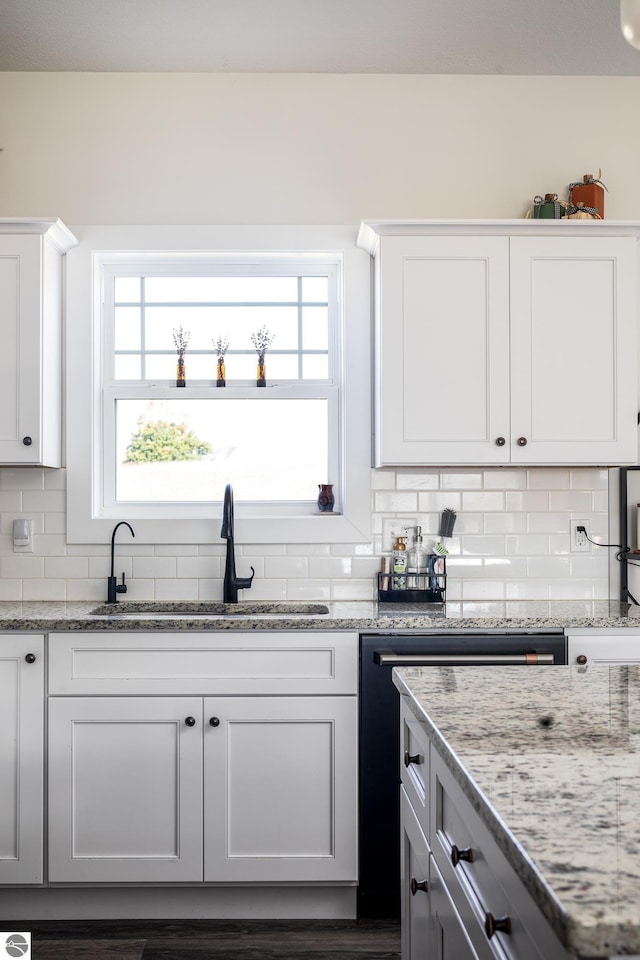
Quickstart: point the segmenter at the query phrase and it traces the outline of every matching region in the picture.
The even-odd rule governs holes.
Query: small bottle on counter
[[[393,546],[392,557],[392,569],[393,573],[392,580],[392,590],[403,590],[407,588],[406,572],[407,564],[406,541],[407,537],[398,536]]]
[[[381,558],[381,564],[380,571],[381,575],[379,579],[380,590],[385,591],[390,590],[390,582],[391,578],[390,576],[392,569],[392,557],[389,555],[383,555]]]

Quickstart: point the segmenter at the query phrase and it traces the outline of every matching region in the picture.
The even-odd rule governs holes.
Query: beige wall
[[[70,224],[113,223],[317,223],[356,224],[364,217],[520,217],[535,194],[554,191],[565,197],[567,183],[601,167],[608,188],[606,218],[640,219],[640,181],[638,177],[640,78],[415,76],[409,75],[86,74],[0,73],[0,216],[57,215]]]

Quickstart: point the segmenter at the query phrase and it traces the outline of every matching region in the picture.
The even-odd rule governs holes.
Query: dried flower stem
[[[264,359],[264,355],[275,337],[275,334],[271,334],[267,329],[265,325],[255,333],[251,334],[251,339],[260,359]]]
[[[181,326],[173,329],[173,340],[179,357],[184,357],[190,337],[190,333]]]

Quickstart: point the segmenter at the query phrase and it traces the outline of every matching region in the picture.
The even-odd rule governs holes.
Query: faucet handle
[[[127,587],[125,581],[125,575],[123,571],[122,576],[122,582],[115,585],[115,589],[116,593],[121,594],[125,594],[127,591]]]
[[[238,589],[247,589],[251,587],[253,579],[255,575],[255,569],[251,566],[250,568],[252,572],[250,577],[236,577],[236,585]]]

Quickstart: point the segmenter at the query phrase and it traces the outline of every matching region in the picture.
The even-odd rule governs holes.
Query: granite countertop
[[[256,615],[208,618],[189,614],[190,602],[172,604],[179,610],[176,616],[164,617],[137,614],[135,620],[123,616],[127,609],[144,608],[145,602],[123,601],[114,606],[113,616],[95,616],[91,612],[104,604],[97,602],[27,601],[19,602],[0,602],[0,631],[117,630],[251,630],[329,629],[384,632],[465,630],[498,631],[557,630],[565,627],[640,628],[640,607],[612,601],[468,602],[449,602],[445,605],[406,606],[371,602],[327,602],[328,614],[287,616],[286,603],[276,605],[283,611],[276,616]],[[265,609],[272,605],[265,601]],[[243,600],[237,610],[242,610]]]
[[[532,670],[515,667],[473,667],[473,692],[469,688],[468,667],[400,668],[394,671],[394,682],[506,856],[569,952],[589,957],[640,954],[640,668],[634,665],[603,666],[553,666]]]

